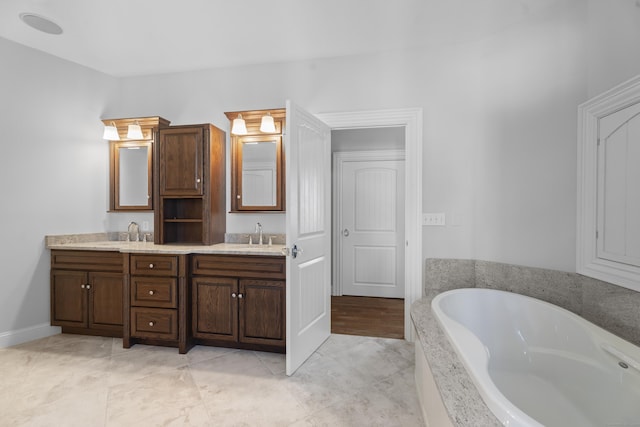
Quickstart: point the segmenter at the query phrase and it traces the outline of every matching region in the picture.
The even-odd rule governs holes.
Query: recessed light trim
[[[32,13],[20,13],[19,17],[24,23],[33,28],[39,31],[49,34],[55,35],[59,35],[63,33],[63,30],[60,26],[49,19],[39,15]]]

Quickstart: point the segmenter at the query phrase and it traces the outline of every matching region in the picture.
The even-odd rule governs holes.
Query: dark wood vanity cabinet
[[[119,337],[123,337],[123,319],[124,315],[123,294],[124,275],[123,270],[123,254],[116,252],[51,250],[51,325],[62,327],[63,332]]]
[[[186,353],[190,347],[188,332],[190,320],[187,314],[189,296],[187,292],[186,263],[187,255],[139,254],[131,254],[128,258],[129,275],[125,293],[126,305],[129,310],[125,319],[123,346],[127,348],[136,343],[157,344],[178,347],[180,353]]]
[[[202,244],[208,245],[223,242],[226,228],[226,183],[225,132],[212,125],[202,125],[174,126],[159,130],[159,139],[156,149],[156,162],[154,166],[155,198],[154,197],[155,244],[179,243]]]
[[[221,255],[193,255],[191,259],[192,280],[192,332],[196,343],[268,351],[285,352],[286,348],[285,324],[286,314],[285,308],[286,300],[285,261],[283,257]]]

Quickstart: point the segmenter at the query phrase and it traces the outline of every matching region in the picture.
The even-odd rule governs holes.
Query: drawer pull
[[[154,264],[152,263],[150,263],[149,266],[150,269],[153,269],[154,268]]]
[[[149,326],[153,327],[155,324],[155,322],[154,321],[150,321],[149,324]]]
[[[149,293],[150,296],[152,296],[156,293],[152,290],[150,290]]]

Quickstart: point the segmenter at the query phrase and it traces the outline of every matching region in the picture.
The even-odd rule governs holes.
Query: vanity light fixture
[[[237,135],[244,135],[248,134],[248,132],[246,127],[246,123],[241,114],[238,114],[237,118],[233,120],[232,129],[231,128],[231,133]]]
[[[270,113],[265,114],[267,115],[262,116],[261,121],[260,131],[262,132],[269,133],[275,133],[276,131],[274,120]]]
[[[111,141],[115,141],[120,140],[118,130],[114,122],[113,121],[109,124],[111,125],[106,125],[104,128],[103,139]]]
[[[127,139],[140,140],[144,139],[144,137],[140,126],[138,121],[136,120],[134,124],[132,124],[128,125],[128,128]]]

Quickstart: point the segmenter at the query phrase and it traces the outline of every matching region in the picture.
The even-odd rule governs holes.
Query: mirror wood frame
[[[170,121],[158,116],[151,117],[126,118],[112,119],[102,119],[104,126],[115,125],[121,140],[109,141],[110,147],[110,172],[109,181],[110,185],[109,196],[109,211],[153,211],[153,143],[157,140],[159,129],[169,127]],[[136,147],[134,146],[147,147],[148,199],[146,205],[122,205],[120,202],[120,162],[119,149],[125,147]],[[127,134],[128,126],[136,123],[140,125],[142,130],[143,136],[143,140],[133,140],[127,139]]]
[[[244,135],[235,135],[230,132],[231,156],[231,184],[230,205],[232,213],[255,212],[285,212],[285,161],[283,141],[283,132],[285,127],[286,109],[281,109],[237,111],[225,113],[230,122],[230,126],[239,113],[245,121],[248,133]],[[271,141],[276,143],[276,185],[275,206],[250,206],[242,204],[242,159],[243,143],[248,142],[262,142]],[[261,117],[268,113],[273,117],[276,131],[272,133],[260,132]]]
[[[152,181],[153,154],[153,146],[152,141],[110,141],[110,167],[111,171],[110,176],[110,206],[112,211],[153,211],[153,203],[152,192],[153,188]],[[120,203],[121,198],[120,189],[120,168],[121,164],[120,157],[120,149],[125,148],[137,148],[147,148],[147,201],[146,205],[125,205]]]

